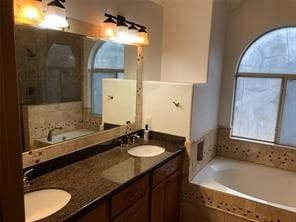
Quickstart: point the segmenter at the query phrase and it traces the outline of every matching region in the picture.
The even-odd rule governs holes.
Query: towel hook
[[[173,101],[173,104],[177,107],[181,106],[180,105],[180,103],[178,102]]]
[[[114,99],[113,95],[109,95],[107,96],[109,100],[113,100]]]

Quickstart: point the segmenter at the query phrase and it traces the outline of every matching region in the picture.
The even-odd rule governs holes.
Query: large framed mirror
[[[80,149],[88,144],[80,141],[94,134],[99,141],[100,134],[106,137],[106,132],[119,136],[123,126],[128,130],[135,129],[136,122],[139,118],[139,109],[137,112],[137,100],[140,95],[137,91],[139,84],[137,77],[139,73],[138,50],[137,46],[119,44],[111,41],[104,41],[97,38],[89,37],[79,34],[55,30],[42,29],[23,24],[15,24],[15,46],[21,116],[23,143],[23,149],[26,157],[36,151],[41,155],[47,149],[53,149],[59,145],[78,139],[79,146],[70,150]],[[91,143],[94,144],[94,136]]]

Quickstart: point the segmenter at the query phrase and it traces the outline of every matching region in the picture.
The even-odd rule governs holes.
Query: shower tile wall
[[[55,103],[62,102],[79,101],[81,98],[81,56],[82,41],[81,36],[67,33],[47,30],[42,30],[32,27],[20,25],[15,25],[15,34],[16,68],[18,77],[19,95],[22,105],[31,105]]]
[[[247,141],[239,140],[230,138],[230,128],[219,128],[218,138],[217,153],[218,155],[244,161],[252,162],[255,163],[287,170],[296,171],[296,149],[289,148],[282,146],[265,144],[261,144]]]

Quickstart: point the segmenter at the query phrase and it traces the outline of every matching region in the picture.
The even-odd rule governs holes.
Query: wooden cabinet
[[[162,165],[158,168],[135,181],[114,194],[102,204],[79,219],[78,222],[110,222],[108,221],[117,222],[177,222],[179,218],[179,210],[181,177],[182,155],[178,155],[178,156]]]
[[[180,155],[169,161],[157,169],[153,171],[152,180],[152,187],[154,187],[162,181],[164,180],[174,173],[177,169],[181,168],[182,165],[183,155]]]
[[[77,221],[79,222],[107,222],[108,220],[107,207],[108,206],[104,203],[99,206],[82,217]]]
[[[148,193],[149,187],[149,177],[150,176],[146,175],[130,185],[118,193],[114,195],[111,199],[111,216],[112,218],[116,216],[125,209],[136,202],[136,201],[147,193]]]
[[[149,202],[148,195],[145,195],[144,197],[139,200],[133,205],[113,220],[111,221],[118,222],[140,222],[138,221],[145,222],[149,222]]]
[[[180,198],[181,176],[181,170],[178,170],[172,175],[158,185],[152,190],[151,195],[151,222],[177,222],[179,219],[179,206]]]

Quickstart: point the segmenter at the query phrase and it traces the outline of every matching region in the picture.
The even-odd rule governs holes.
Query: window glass
[[[124,46],[125,45],[116,43],[109,41],[110,42],[105,42],[99,46],[99,47],[94,59],[94,68],[107,69],[124,69]]]
[[[282,124],[281,129],[280,142],[281,144],[290,145],[296,146],[296,80],[288,80],[287,83],[285,101],[283,113]]]
[[[259,38],[248,48],[243,57],[240,64],[239,69],[239,73],[252,73],[285,74],[296,74],[296,27],[290,27],[288,28],[282,28],[268,33]]]
[[[281,86],[281,79],[275,78],[258,78],[238,77],[237,82],[234,110],[233,123],[233,130],[232,135],[240,137],[254,139],[266,141],[274,141],[277,119]]]

